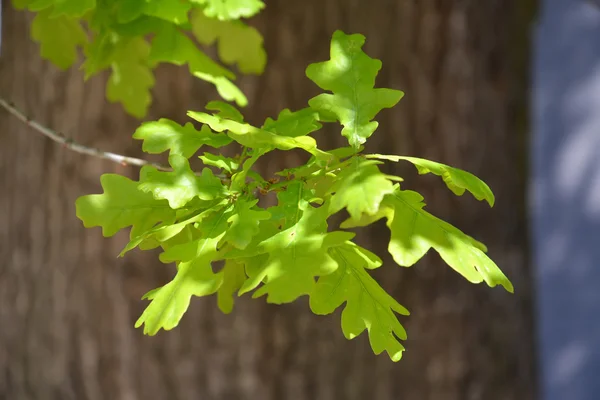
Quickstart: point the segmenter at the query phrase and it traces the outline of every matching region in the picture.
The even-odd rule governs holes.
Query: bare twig
[[[64,136],[64,135],[44,126],[28,117],[11,103],[0,97],[0,105],[11,114],[38,132],[49,138],[55,142],[60,144],[66,148],[81,154],[85,154],[104,159],[120,164],[124,166],[131,165],[139,166],[150,165],[162,171],[171,171],[172,169],[161,164],[147,161],[142,159],[125,156],[82,145],[75,142],[71,139]]]

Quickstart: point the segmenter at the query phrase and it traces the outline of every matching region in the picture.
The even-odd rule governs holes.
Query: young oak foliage
[[[237,75],[210,58],[187,34],[193,33],[201,44],[211,45],[217,37],[211,37],[203,27],[217,29],[219,56],[224,63],[237,65],[243,74],[262,74],[266,60],[262,37],[257,30],[244,24],[240,19],[254,16],[266,5],[260,0],[102,0],[11,0],[16,9],[25,9],[36,14],[31,26],[31,38],[40,44],[41,56],[65,71],[77,62],[80,49],[86,58],[80,68],[84,70],[87,79],[108,69],[111,73],[106,88],[106,96],[109,101],[121,103],[128,113],[138,118],[145,116],[152,101],[151,90],[155,83],[153,70],[161,63],[186,65],[194,76],[213,85],[224,99],[235,102],[242,107],[247,104],[247,99],[234,82]],[[236,44],[243,40],[242,47]]]
[[[246,123],[241,113],[232,105],[220,102],[208,103],[206,112],[189,111],[188,115],[204,125],[198,130],[189,123],[183,126],[165,119],[142,124],[133,137],[143,141],[143,150],[152,153],[168,152],[172,172],[159,171],[149,166],[143,167],[138,182],[109,173],[101,177],[104,194],[82,196],[76,201],[77,214],[86,227],[101,226],[105,236],[111,236],[121,229],[131,226],[130,241],[120,255],[137,247],[141,250],[161,247],[160,261],[175,264],[173,280],[143,296],[151,302],[137,322],[150,335],[176,327],[188,308],[193,297],[217,295],[219,308],[226,313],[232,312],[235,297],[251,292],[253,298],[265,296],[268,303],[283,304],[308,295],[311,311],[326,316],[342,306],[341,328],[346,338],[351,339],[366,331],[375,354],[386,351],[392,360],[399,361],[404,350],[401,342],[407,335],[397,316],[409,312],[387,293],[370,274],[370,270],[382,267],[382,259],[353,241],[354,234],[344,229],[368,225],[384,217],[392,234],[388,249],[397,265],[412,266],[432,248],[456,271],[473,283],[484,282],[491,287],[500,285],[512,293],[512,284],[487,255],[485,246],[453,226],[427,212],[421,194],[400,187],[401,177],[383,174],[377,166],[385,161],[407,161],[413,163],[420,173],[432,173],[441,177],[450,190],[461,196],[466,190],[493,206],[494,196],[486,184],[470,173],[432,161],[396,155],[363,154],[363,145],[379,125],[373,119],[381,109],[394,106],[403,95],[399,90],[373,88],[381,63],[362,52],[365,36],[336,31],[331,42],[331,60],[308,66],[305,74],[323,89],[331,91],[310,99],[308,107],[297,111],[283,110],[276,119],[267,118],[260,128]],[[254,168],[261,157],[272,151],[285,151],[299,148],[310,155],[306,164],[277,172],[274,177],[264,177]],[[319,149],[316,138],[323,124],[339,122],[350,146],[326,151]],[[200,151],[206,146],[217,149],[234,142],[242,146],[242,152],[234,157]],[[328,218],[345,209],[350,217],[336,230],[329,229]],[[277,193],[277,203],[267,208],[258,200],[270,191]],[[227,19],[228,7],[205,1],[215,13]],[[190,160],[197,157],[206,165],[200,172],[191,170]],[[218,262],[224,265],[220,270],[215,269]],[[226,4],[243,4],[240,0]]]

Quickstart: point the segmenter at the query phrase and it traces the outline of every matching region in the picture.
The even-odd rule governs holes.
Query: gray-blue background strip
[[[543,0],[535,42],[533,102],[533,135],[531,145],[531,185],[532,237],[536,275],[539,330],[539,359],[542,370],[542,400],[600,400],[600,10],[593,1],[579,0]]]

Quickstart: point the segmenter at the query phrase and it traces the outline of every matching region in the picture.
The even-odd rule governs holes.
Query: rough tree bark
[[[342,399],[467,400],[533,399],[535,390],[530,272],[527,260],[524,180],[527,35],[533,1],[425,0],[309,0],[302,2],[272,0],[256,23],[266,37],[269,65],[262,78],[244,78],[243,87],[252,102],[247,114],[255,122],[277,113],[282,107],[301,108],[318,89],[303,76],[306,64],[328,58],[328,42],[335,28],[367,35],[366,52],[384,62],[378,84],[407,92],[397,109],[384,111],[370,147],[374,150],[426,157],[470,170],[485,179],[497,194],[497,204],[492,210],[466,196],[456,199],[437,178],[419,177],[410,169],[403,169],[407,185],[423,192],[431,210],[488,244],[491,255],[514,281],[516,295],[466,283],[432,254],[414,268],[404,270],[389,263],[377,275],[398,300],[414,313],[403,321],[409,333],[404,360],[394,365],[385,355],[373,356],[365,336],[350,342],[342,338],[338,316],[320,317],[311,315],[304,301],[281,307],[266,305],[263,300],[239,300],[233,315],[221,316],[213,299],[196,299],[177,330],[146,338],[132,325],[146,304],[138,299],[144,292],[165,282],[169,269],[158,262],[155,254],[134,253],[121,260],[116,258],[126,235],[104,240],[98,230],[85,230],[74,214],[74,200],[80,195],[99,192],[99,174],[111,171],[135,176],[138,171],[68,152],[36,134],[4,112],[0,112],[0,398],[13,400],[250,399],[273,400]],[[105,103],[103,77],[84,84],[79,71],[61,72],[40,59],[38,47],[29,39],[27,14],[11,11],[4,1],[4,40],[0,62],[0,92],[40,121],[89,145],[138,156],[140,144],[129,139],[137,123],[118,106]],[[199,109],[216,94],[203,83],[193,82],[183,69],[161,68],[150,118],[165,116],[184,122],[186,109]],[[386,231],[380,226],[366,239],[379,254],[385,254]],[[325,145],[339,143],[332,130],[323,134]],[[268,170],[284,161],[274,159]]]

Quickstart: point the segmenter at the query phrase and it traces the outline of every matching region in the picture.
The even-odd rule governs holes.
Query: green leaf
[[[365,40],[365,36],[358,34],[347,35],[339,30],[334,33],[331,44],[329,61],[311,64],[306,70],[306,75],[321,88],[334,94],[321,94],[311,99],[308,104],[315,110],[328,114],[333,113],[344,127],[342,133],[353,147],[357,148],[371,136],[378,126],[377,122],[371,120],[384,108],[391,108],[402,98],[403,92],[397,90],[378,88],[374,88],[376,75],[381,68],[381,61],[369,57],[362,50]]]
[[[412,266],[427,253],[430,248],[436,250],[447,264],[472,283],[486,282],[488,286],[493,287],[499,284],[512,293],[514,289],[511,283],[498,267],[484,252],[478,243],[455,227],[423,210],[425,204],[421,195],[415,191],[397,190],[391,195],[387,195],[381,205],[381,211],[374,216],[357,220],[349,219],[341,224],[342,228],[367,225],[383,217],[387,217],[387,225],[391,232],[391,237],[388,249],[397,264],[404,266]]]
[[[121,40],[116,44],[111,60],[112,73],[108,81],[106,89],[106,94],[109,101],[114,102],[121,102],[126,111],[137,118],[141,118],[146,115],[148,108],[151,103],[152,99],[150,91],[154,84],[154,76],[147,62],[150,50],[148,43],[141,36],[129,39]]]
[[[179,25],[188,22],[188,13],[191,8],[191,4],[185,1],[161,0],[119,0],[118,19],[119,23],[126,23],[134,20],[143,15],[153,16]]]
[[[276,121],[268,117],[261,129],[283,136],[293,137],[304,136],[316,131],[322,128],[322,125],[318,122],[319,114],[310,108],[305,108],[301,110],[293,112],[288,109],[281,111]]]
[[[223,269],[221,272],[223,281],[217,293],[218,308],[224,313],[228,314],[232,312],[234,304],[233,294],[238,291],[246,279],[244,264],[240,263],[235,260],[227,260]]]
[[[214,76],[206,73],[194,72],[193,75],[198,78],[207,82],[212,83],[216,87],[217,91],[222,98],[228,101],[235,101],[239,106],[243,107],[247,105],[248,101],[246,97],[242,91],[232,82],[227,78],[223,76]]]
[[[214,18],[221,20],[236,20],[240,18],[248,18],[253,16],[265,7],[263,1],[259,0],[189,0],[193,3],[204,6],[203,12],[207,17]]]
[[[240,167],[239,162],[235,159],[223,156],[224,155],[217,155],[210,153],[204,153],[204,155],[199,157],[204,164],[216,167],[222,169],[226,171],[230,174],[233,174]]]
[[[351,157],[349,156],[355,155],[362,151],[365,148],[362,146],[355,148],[350,146],[348,147],[342,147],[328,151],[336,157],[341,159],[342,158]]]
[[[245,74],[261,74],[264,70],[266,63],[266,53],[263,46],[263,39],[260,33],[255,28],[251,27],[240,21],[222,21],[215,19],[206,17],[202,12],[194,12],[191,19],[192,31],[199,42],[205,45],[211,45],[218,40],[218,46],[219,58],[225,63],[230,65],[237,64],[240,71]]]
[[[409,315],[408,311],[389,295],[370,275],[365,269],[375,269],[381,265],[381,260],[373,254],[351,242],[347,242],[343,245],[330,249],[330,253],[340,267],[332,273],[319,278],[314,291],[310,296],[310,308],[316,314],[324,315],[333,313],[337,308],[346,303],[342,315],[342,329],[346,339],[353,339],[367,329],[371,346],[375,354],[379,354],[386,350],[393,361],[399,361],[405,348],[398,340],[406,340],[406,332],[398,320],[396,314]]]
[[[213,273],[211,263],[220,258],[217,246],[225,233],[225,225],[226,213],[222,212],[217,215],[212,215],[208,218],[203,220],[200,227],[202,234],[201,238],[171,247],[158,256],[163,263],[177,262],[177,273],[174,279],[164,286],[148,292],[143,298],[152,300],[149,305],[136,323],[136,327],[144,326],[144,334],[154,335],[161,329],[169,330],[176,327],[189,306],[192,296],[204,296],[216,293],[220,288],[223,282],[223,273]]]
[[[152,35],[161,29],[166,25],[168,25],[165,21],[159,18],[145,15],[138,18],[130,22],[121,24],[114,24],[112,12],[109,17],[110,18],[111,28],[113,32],[127,37],[142,36]],[[102,30],[102,25],[97,29]],[[94,15],[99,12],[98,8]]]
[[[463,195],[466,190],[472,193],[475,198],[480,201],[485,199],[492,208],[495,201],[494,194],[486,183],[474,175],[466,171],[443,164],[434,161],[413,157],[373,154],[365,155],[366,158],[373,158],[397,162],[403,160],[413,163],[417,169],[419,174],[433,173],[438,176],[442,177],[448,188],[455,194],[459,196]]]
[[[152,193],[156,199],[167,199],[171,208],[176,209],[182,207],[195,198],[199,198],[203,200],[213,200],[225,195],[225,188],[222,184],[219,178],[215,177],[209,168],[204,168],[201,176],[196,176],[190,167],[188,160],[183,156],[174,154],[169,157],[169,162],[173,169],[173,172],[162,172],[153,167],[147,166],[142,170],[143,174],[139,187],[142,191]]]
[[[77,48],[87,42],[87,36],[78,20],[64,16],[53,18],[47,9],[36,14],[31,25],[31,35],[33,39],[40,44],[42,58],[49,60],[58,67],[64,70],[68,69],[77,59]]]
[[[310,294],[313,290],[315,283],[313,278],[330,273],[337,268],[337,264],[327,251],[330,248],[336,246],[353,236],[345,232],[334,232],[326,234],[318,234],[301,236],[296,240],[291,241],[287,240],[295,230],[283,233],[264,244],[264,252],[271,254],[257,275],[249,277],[240,290],[241,294],[254,290],[260,283],[264,281],[263,285],[254,292],[253,299],[267,294],[267,302],[275,304],[291,303],[301,296]],[[286,243],[291,247],[284,247]]]
[[[55,17],[63,15],[70,17],[81,17],[89,11],[96,8],[96,0],[54,0],[54,10],[51,17]]]
[[[32,0],[28,2],[28,9],[35,12],[45,10],[53,6],[56,0]]]
[[[376,166],[377,162],[367,161],[363,161],[357,158],[353,158],[351,163],[340,172],[331,190],[334,193],[331,200],[330,213],[333,214],[339,211],[345,207],[352,218],[359,219],[363,213],[374,215],[379,211],[380,204],[384,197],[394,191],[394,187],[391,181],[383,174],[379,170]]]
[[[114,174],[103,174],[101,178],[101,183],[104,193],[79,197],[76,201],[76,215],[84,224],[85,228],[100,226],[105,237],[112,236],[125,227],[131,226],[135,229],[142,230],[148,229],[160,222],[173,222],[175,214],[166,201],[156,199],[150,194],[144,193],[138,189],[138,182],[133,181],[126,177]]]
[[[205,107],[208,110],[215,111],[219,111],[214,115],[218,115],[221,118],[226,119],[230,119],[240,123],[244,123],[244,118],[240,111],[230,104],[220,101],[209,101]]]
[[[96,0],[33,0],[31,1],[20,1],[18,6],[27,6],[30,11],[39,11],[46,10],[50,7],[52,7],[50,18],[53,18],[61,16],[72,18],[77,18],[81,17],[86,13],[96,7]]]
[[[33,0],[12,0],[12,2],[11,2],[14,8],[18,10],[21,10],[27,7]]]
[[[103,32],[99,34],[95,34],[91,42],[84,48],[85,60],[81,67],[85,74],[85,80],[105,69],[110,67],[112,60],[113,54],[115,51],[116,45],[119,41],[120,37],[112,32]]]
[[[254,298],[267,294],[268,303],[280,304],[292,302],[300,296],[309,294],[314,290],[315,277],[332,273],[337,267],[337,263],[329,254],[328,249],[339,245],[352,238],[354,234],[340,231],[327,233],[327,207],[314,208],[307,203],[310,194],[303,191],[301,186],[293,186],[288,197],[281,197],[280,201],[287,201],[280,205],[281,216],[276,210],[269,209],[275,220],[283,216],[286,221],[281,231],[272,236],[241,251],[233,251],[227,254],[227,258],[251,257],[268,253],[268,259],[256,270],[252,272],[247,270],[249,277],[240,290],[241,295],[257,288],[260,284],[265,283],[252,294]]]
[[[270,219],[271,214],[265,210],[255,207],[258,200],[238,200],[235,204],[235,208],[232,216],[227,220],[230,224],[224,239],[235,247],[241,249],[245,249],[250,243],[253,237],[259,233],[259,227],[260,221]]]
[[[206,296],[216,293],[222,284],[223,280],[222,274],[215,274],[212,269],[211,263],[218,253],[216,247],[220,237],[203,239],[170,248],[166,253],[174,253],[190,247],[194,248],[196,256],[189,261],[179,262],[177,266],[177,273],[173,280],[161,287],[153,290],[144,295],[142,299],[148,299],[152,301],[134,325],[137,328],[144,324],[144,334],[154,335],[161,329],[170,330],[177,326],[189,306],[192,296]]]
[[[110,66],[112,72],[106,87],[106,94],[109,101],[114,102],[120,102],[128,113],[138,118],[145,116],[152,100],[151,91],[154,84],[153,67],[148,61],[150,46],[142,36],[130,36],[118,33],[114,30],[106,30],[103,25],[110,23],[111,16],[100,15],[96,12],[91,22],[98,25],[99,32],[85,49],[86,59],[82,67],[85,72],[85,80]]]
[[[149,7],[149,2],[145,0],[121,0],[115,4],[117,9],[117,21],[120,23],[127,23],[132,21],[138,18],[143,15],[145,10],[148,5]]]
[[[201,238],[199,231],[192,225],[186,225],[181,231],[170,238],[163,241],[159,242],[154,239],[159,237],[157,236],[153,236],[141,242],[138,247],[142,250],[149,250],[154,249],[159,247],[166,251],[175,246],[190,242]]]
[[[152,42],[152,49],[148,60],[154,63],[165,62],[174,64],[180,66],[187,64],[190,71],[194,76],[211,83],[215,85],[221,96],[228,100],[234,100],[241,106],[247,105],[247,100],[241,91],[229,79],[235,79],[235,75],[230,71],[216,63],[193,43],[191,39],[171,25],[167,25],[157,33]]]
[[[201,112],[188,111],[188,116],[195,120],[208,125],[215,131],[219,132],[226,131],[229,137],[244,146],[251,148],[258,148],[288,150],[295,148],[301,148],[314,155],[329,158],[330,155],[317,149],[316,142],[313,138],[306,136],[301,136],[293,138],[281,136],[252,126],[248,124],[242,123]]]
[[[151,61],[156,63],[161,62],[171,63],[180,66],[188,63],[191,72],[200,72],[215,76],[224,76],[231,79],[235,78],[235,75],[226,69],[220,66],[198,48],[188,37],[171,25],[168,25],[159,31],[153,39],[151,52],[149,57]]]
[[[174,238],[182,232],[192,224],[200,224],[206,219],[222,209],[228,203],[224,200],[211,207],[196,213],[189,217],[178,221],[179,222],[169,221],[155,226],[151,225],[149,227],[141,226],[137,229],[132,229],[129,242],[119,255],[121,258],[129,251],[138,246],[145,249],[155,248]],[[188,241],[192,240],[190,237]]]
[[[143,140],[142,150],[151,154],[158,154],[169,150],[171,154],[181,155],[186,158],[190,158],[194,154],[205,144],[214,148],[220,148],[232,142],[230,138],[223,134],[216,134],[212,132],[208,126],[203,126],[200,131],[196,130],[192,124],[188,123],[182,126],[171,120],[163,118],[156,121],[146,122],[140,125],[133,135],[133,139]]]
[[[272,220],[278,224],[284,230],[296,225],[302,216],[307,205],[308,198],[312,197],[312,193],[306,190],[303,182],[298,180],[294,180],[289,182],[286,190],[277,193],[277,205],[268,209],[272,216]],[[322,221],[320,226],[314,229],[326,230],[326,222]]]

